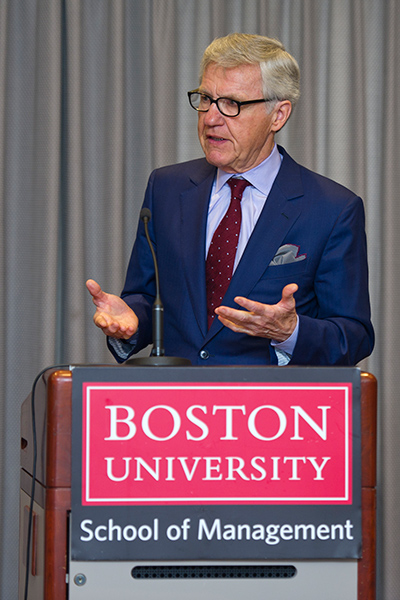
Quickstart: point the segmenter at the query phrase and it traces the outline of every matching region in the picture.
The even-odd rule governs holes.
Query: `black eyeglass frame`
[[[215,103],[219,111],[223,116],[230,117],[236,117],[240,115],[241,106],[264,102],[270,102],[276,100],[275,98],[271,98],[265,99],[266,98],[251,100],[243,101],[239,101],[234,99],[225,97],[221,97],[214,99],[207,94],[203,93],[198,90],[194,90],[187,92],[189,101],[192,108],[198,112],[208,112],[214,102]],[[238,110],[237,114],[233,115],[229,115],[222,111],[219,105],[219,100],[227,100],[236,104]],[[210,105],[207,109],[203,109],[197,108],[192,104],[192,98],[191,100],[193,94],[204,96],[210,100]]]

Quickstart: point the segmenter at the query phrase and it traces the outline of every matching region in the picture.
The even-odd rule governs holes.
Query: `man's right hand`
[[[138,318],[132,309],[118,296],[104,292],[98,283],[90,279],[86,283],[86,287],[92,296],[93,302],[97,308],[93,318],[95,325],[101,329],[108,336],[118,339],[128,339],[138,330]]]

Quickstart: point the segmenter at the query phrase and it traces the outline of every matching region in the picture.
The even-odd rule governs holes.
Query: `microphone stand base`
[[[142,357],[132,358],[126,361],[123,365],[130,366],[152,366],[150,367],[159,366],[191,366],[192,364],[190,360],[185,358],[164,356],[151,356],[147,357]]]

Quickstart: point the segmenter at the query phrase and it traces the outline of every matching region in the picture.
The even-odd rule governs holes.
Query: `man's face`
[[[262,103],[242,106],[239,115],[235,117],[226,117],[220,113],[214,102],[207,112],[198,112],[198,131],[199,139],[207,161],[229,173],[242,173],[256,166],[268,157],[272,150],[274,143],[274,133],[283,126],[276,126],[278,107],[268,114],[266,104]],[[256,65],[243,65],[232,68],[225,68],[212,63],[205,69],[199,90],[214,99],[221,97],[225,97],[240,101],[259,99],[263,97],[260,66]]]

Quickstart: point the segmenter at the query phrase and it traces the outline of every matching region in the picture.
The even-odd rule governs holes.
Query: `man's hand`
[[[239,310],[222,306],[218,307],[215,311],[220,321],[227,327],[236,332],[245,333],[252,336],[264,337],[280,342],[284,341],[290,337],[296,327],[297,321],[296,305],[293,295],[298,289],[297,284],[290,284],[285,286],[282,292],[282,298],[276,305],[269,305],[247,299],[243,297],[235,297],[235,302],[246,310]]]
[[[97,308],[93,318],[95,325],[101,329],[108,336],[118,339],[128,339],[137,331],[138,325],[138,318],[134,312],[120,297],[104,292],[98,283],[90,279],[86,283],[86,287],[92,296],[93,302]]]

